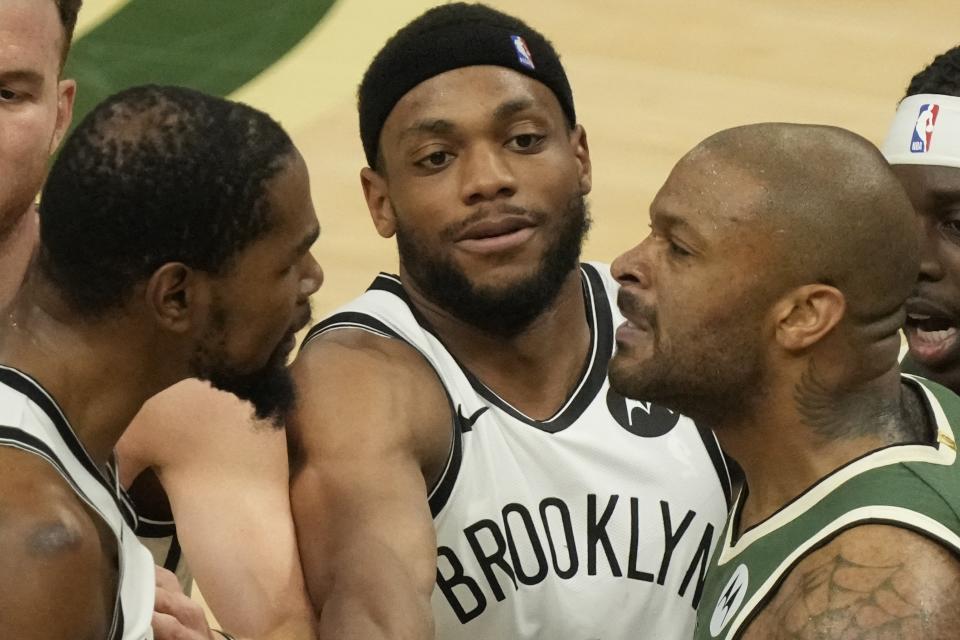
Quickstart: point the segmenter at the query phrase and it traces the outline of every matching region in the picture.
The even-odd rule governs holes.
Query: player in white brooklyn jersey
[[[726,512],[724,486],[730,482],[713,441],[685,418],[643,402],[628,402],[607,388],[607,367],[613,344],[615,285],[604,266],[577,262],[589,221],[584,202],[592,181],[585,131],[577,124],[570,89],[556,53],[544,37],[520,21],[480,5],[450,4],[431,10],[400,31],[377,55],[360,86],[361,135],[369,164],[360,174],[373,221],[382,236],[398,235],[400,276],[380,275],[366,293],[313,328],[293,367],[300,401],[288,428],[292,461],[292,501],[308,588],[320,617],[321,638],[604,638],[689,638],[708,556]]]
[[[46,180],[40,212],[40,243],[26,278],[0,322],[0,487],[0,637],[22,640],[136,640],[147,639],[209,640],[212,636],[199,607],[154,573],[151,557],[134,535],[135,517],[117,479],[112,449],[145,399],[183,379],[197,376],[252,402],[260,417],[276,419],[292,402],[292,388],[284,364],[296,330],[309,320],[308,297],[318,288],[322,274],[307,250],[318,232],[305,165],[285,132],[266,115],[249,107],[181,88],[148,86],[128,89],[95,108],[70,136]]]

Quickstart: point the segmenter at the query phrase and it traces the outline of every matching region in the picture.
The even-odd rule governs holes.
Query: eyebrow
[[[525,97],[508,100],[499,105],[495,110],[493,115],[496,120],[503,120],[509,118],[518,113],[528,109],[534,106],[534,101],[530,98]]]
[[[451,121],[440,118],[434,118],[432,119],[424,119],[416,121],[410,126],[405,129],[401,135],[401,139],[416,134],[430,134],[441,135],[448,134],[455,130],[455,126]]]
[[[456,125],[449,120],[441,118],[427,118],[415,122],[404,130],[401,135],[401,139],[417,134],[425,134],[444,135],[449,134],[456,130]],[[493,116],[494,120],[505,120],[516,114],[531,108],[536,103],[530,98],[524,97],[505,101],[494,110]]]
[[[320,226],[318,225],[298,244],[295,250],[295,255],[298,256],[305,254],[320,236],[321,230]]]
[[[13,69],[15,70],[0,71],[0,82],[24,82],[41,85],[43,84],[44,79],[43,75],[38,72],[30,70]]]
[[[940,205],[946,204],[950,204],[958,198],[960,198],[960,186],[936,186],[931,188],[930,192],[935,201]]]
[[[702,240],[703,236],[697,229],[686,220],[674,214],[660,211],[655,215],[657,225],[664,228],[671,229],[678,228],[693,235],[695,239]]]

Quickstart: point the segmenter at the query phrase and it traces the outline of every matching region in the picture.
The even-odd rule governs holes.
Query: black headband
[[[380,134],[385,121],[396,104],[406,93],[425,80],[450,70],[475,65],[493,65],[509,68],[541,82],[555,94],[571,126],[576,123],[572,92],[558,55],[549,41],[522,21],[481,4],[452,3],[431,9],[398,31],[382,48],[366,71],[359,89],[358,104],[361,138],[369,167],[375,167]]]

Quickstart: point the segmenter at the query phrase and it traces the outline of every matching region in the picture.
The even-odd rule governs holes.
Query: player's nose
[[[614,260],[611,266],[611,273],[621,286],[637,286],[649,289],[650,283],[649,269],[643,258],[643,248],[645,243],[640,243],[623,253]]]

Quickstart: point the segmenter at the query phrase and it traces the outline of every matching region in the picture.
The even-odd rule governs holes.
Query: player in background
[[[917,286],[907,305],[907,317],[904,330],[909,346],[909,352],[904,362],[904,369],[928,377],[956,391],[960,391],[960,235],[960,46],[937,56],[933,62],[913,77],[899,106],[882,150],[907,192],[919,216],[921,264]]]

